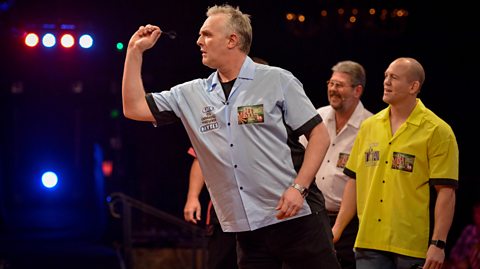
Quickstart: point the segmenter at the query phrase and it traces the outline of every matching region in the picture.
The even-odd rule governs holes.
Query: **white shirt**
[[[336,131],[335,110],[329,105],[316,109],[323,119],[328,131],[331,143],[324,159],[316,175],[316,183],[323,194],[325,199],[326,210],[335,212],[339,211],[344,188],[348,178],[342,171],[347,161],[359,128],[363,120],[371,116],[373,114],[364,108],[363,104],[359,102],[353,114],[343,128],[337,135]],[[305,147],[308,143],[305,136],[301,136],[300,141]]]

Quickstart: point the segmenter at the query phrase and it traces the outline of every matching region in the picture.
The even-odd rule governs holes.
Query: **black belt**
[[[337,216],[339,212],[338,211],[334,211],[326,210],[327,211],[327,215],[330,216]]]

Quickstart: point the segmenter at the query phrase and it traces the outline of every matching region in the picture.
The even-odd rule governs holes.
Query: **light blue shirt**
[[[167,91],[148,94],[147,101],[158,124],[165,124],[180,119],[183,123],[199,160],[211,198],[223,230],[227,232],[237,232],[253,230],[283,221],[276,219],[276,207],[283,193],[294,180],[303,159],[304,150],[298,141],[298,136],[307,132],[321,122],[321,118],[304,92],[302,84],[288,71],[280,68],[255,63],[247,56],[228,98],[226,99],[216,71],[206,79],[197,79],[176,86]],[[312,212],[305,201],[303,206],[296,217],[305,216]]]

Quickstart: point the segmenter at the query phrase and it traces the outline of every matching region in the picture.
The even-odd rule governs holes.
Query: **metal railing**
[[[132,209],[137,209],[160,220],[178,227],[191,234],[192,243],[192,268],[197,269],[197,254],[198,246],[201,246],[202,260],[200,267],[203,269],[205,268],[205,255],[206,251],[205,246],[206,230],[185,221],[175,216],[169,214],[145,203],[128,196],[122,193],[116,192],[109,195],[107,198],[110,214],[114,217],[122,220],[122,229],[123,245],[121,248],[121,255],[123,258],[121,262],[122,269],[134,269],[133,258],[133,244],[132,221]],[[121,206],[121,212],[118,212],[120,204]]]

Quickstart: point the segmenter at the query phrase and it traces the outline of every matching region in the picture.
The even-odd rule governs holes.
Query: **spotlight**
[[[49,48],[55,46],[56,42],[56,40],[55,36],[51,33],[46,33],[42,38],[42,43],[45,47]]]
[[[88,34],[83,34],[79,39],[79,43],[81,47],[87,49],[93,46],[93,40],[92,36]]]
[[[61,45],[65,48],[72,48],[75,43],[74,37],[70,34],[63,34],[60,40]]]
[[[25,44],[29,47],[35,47],[39,42],[39,38],[37,34],[33,33],[28,33],[25,37]]]
[[[58,178],[56,174],[57,173],[51,172],[53,171],[48,171],[43,174],[41,178],[43,186],[44,186],[47,188],[52,188],[56,186],[58,182]]]

